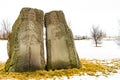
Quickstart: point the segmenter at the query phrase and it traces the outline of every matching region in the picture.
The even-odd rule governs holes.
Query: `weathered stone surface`
[[[53,11],[45,14],[45,18],[46,34],[46,39],[47,55],[47,67],[48,71],[50,69],[59,69],[74,68],[80,68],[81,66],[81,62],[80,64],[79,58],[75,49],[75,45],[74,44],[72,32],[68,26],[67,25],[64,15],[62,11]]]
[[[40,69],[44,69],[45,67],[44,55],[43,42],[43,16],[44,14],[42,10],[35,9],[29,8],[23,8],[20,13],[20,14],[14,24],[12,30],[12,32],[9,37],[8,44],[8,53],[9,57],[8,61],[7,61],[5,66],[5,70],[10,72],[11,71],[19,71],[17,72],[26,71],[32,71]]]

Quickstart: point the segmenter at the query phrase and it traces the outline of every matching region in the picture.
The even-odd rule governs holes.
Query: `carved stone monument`
[[[48,71],[50,69],[54,70],[55,69],[60,69],[75,68],[80,68],[81,66],[81,64],[75,48],[72,32],[69,27],[68,28],[64,15],[65,14],[61,11],[53,11],[51,12],[45,14],[45,19],[46,35],[46,40],[47,56],[47,67]]]
[[[9,72],[12,71],[22,72],[23,71],[34,71],[40,69],[44,69],[45,67],[44,55],[43,42],[43,18],[44,14],[42,10],[35,9],[29,8],[23,8],[20,13],[20,14],[14,24],[12,30],[12,32],[9,37],[8,44],[8,53],[9,57],[8,61],[7,61],[5,66],[5,70]]]

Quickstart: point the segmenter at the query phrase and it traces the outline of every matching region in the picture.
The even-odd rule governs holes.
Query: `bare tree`
[[[91,35],[95,43],[95,46],[98,47],[98,43],[100,43],[100,42],[103,38],[104,37],[107,35],[101,30],[100,30],[98,26],[96,27],[93,25],[91,33]]]
[[[1,23],[1,38],[3,39],[7,39],[9,34],[10,34],[11,29],[10,28],[10,22],[7,20],[3,19]]]

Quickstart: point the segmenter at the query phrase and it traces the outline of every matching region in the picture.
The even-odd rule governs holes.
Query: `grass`
[[[5,64],[6,63],[0,63],[0,79],[16,79],[21,80],[25,79],[23,80],[37,79],[41,79],[45,78],[44,79],[48,78],[52,78],[56,76],[59,77],[66,76],[70,77],[68,76],[72,76],[76,74],[81,75],[87,74],[93,76],[98,76],[100,75],[95,73],[100,72],[104,75],[107,75],[111,73],[116,73],[117,71],[115,70],[120,69],[120,60],[116,60],[116,59],[113,60],[109,63],[105,61],[95,60],[91,60],[81,59],[82,67],[81,69],[75,69],[77,68],[71,69],[64,69],[52,71],[52,70],[47,71],[45,70],[40,70],[33,72],[5,72],[4,68]],[[112,66],[111,66],[107,64],[112,64]]]

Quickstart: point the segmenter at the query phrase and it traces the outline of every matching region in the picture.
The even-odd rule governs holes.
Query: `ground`
[[[18,73],[10,73],[4,72],[4,67],[5,63],[8,58],[7,53],[7,41],[4,41],[0,40],[0,63],[0,79],[6,80],[7,79],[13,79],[13,80],[18,78],[19,79],[23,79],[25,78],[30,80],[34,80],[39,78],[44,79],[52,80],[53,79],[58,80],[56,79],[67,80],[67,79],[74,80],[119,80],[120,78],[120,48],[116,41],[112,40],[106,41],[108,40],[104,40],[101,45],[98,46],[100,47],[95,47],[92,40],[76,40],[75,43],[76,49],[77,51],[83,66],[83,68],[81,69],[72,69],[64,70],[46,71],[39,71],[28,73],[30,72]]]
[[[115,40],[106,40],[102,41],[102,44],[98,46],[100,47],[95,47],[95,45],[92,40],[76,40],[75,43],[78,54],[80,58],[95,59],[108,59],[106,60],[118,58],[119,60],[120,56],[120,46],[118,45],[117,44]]]

